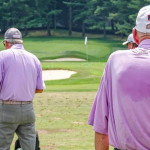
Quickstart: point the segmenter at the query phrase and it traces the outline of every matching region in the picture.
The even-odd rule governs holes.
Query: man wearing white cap
[[[134,49],[123,51],[117,51],[110,55],[106,65],[105,70],[101,79],[101,83],[94,102],[89,118],[88,123],[94,127],[95,135],[95,150],[108,150],[110,144],[117,150],[150,150],[150,4],[148,6],[141,8],[137,16],[136,21],[136,25],[133,31],[133,35],[134,39],[138,46],[136,49]]]
[[[137,47],[137,45],[133,37],[133,34],[130,34],[127,39],[127,41],[123,42],[122,45],[127,45],[128,49],[133,49]]]
[[[18,135],[22,149],[25,150],[35,150],[36,133],[35,130],[35,118],[32,101],[35,93],[41,93],[45,87],[45,85],[42,79],[42,71],[40,62],[37,57],[30,53],[25,50],[23,46],[22,34],[18,29],[14,28],[9,28],[5,33],[3,42],[5,46],[6,50],[0,51],[0,150],[9,150],[15,131],[17,135]]]

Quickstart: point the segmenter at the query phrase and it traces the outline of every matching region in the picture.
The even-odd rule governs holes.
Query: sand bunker
[[[71,76],[72,75],[76,73],[75,71],[63,70],[45,70],[42,72],[43,80],[47,81],[45,80],[57,80],[70,78]]]
[[[75,58],[60,58],[56,59],[44,60],[45,62],[58,61],[87,61],[85,59]]]

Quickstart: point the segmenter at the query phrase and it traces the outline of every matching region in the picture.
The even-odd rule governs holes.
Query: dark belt
[[[115,150],[119,150],[121,149],[115,148],[113,149]]]
[[[25,104],[29,104],[33,102],[31,101],[20,101],[6,100],[0,100],[0,104],[13,104],[11,105],[15,104],[13,105]]]

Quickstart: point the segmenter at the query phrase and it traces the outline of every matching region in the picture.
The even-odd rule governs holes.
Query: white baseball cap
[[[123,42],[122,45],[125,45],[131,42],[134,43],[135,43],[132,32],[128,37],[127,40],[128,41]]]
[[[136,21],[136,26],[135,27],[137,31],[144,33],[150,33],[150,5],[149,5],[147,6],[146,6],[140,9],[137,16]]]

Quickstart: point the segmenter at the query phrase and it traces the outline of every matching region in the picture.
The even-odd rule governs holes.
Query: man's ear
[[[5,44],[5,48],[8,49],[11,47],[10,42],[9,44],[6,40]]]
[[[133,37],[137,45],[139,45],[140,41],[139,43],[139,40],[137,33],[137,30],[134,28],[133,27],[132,34],[133,32]]]

